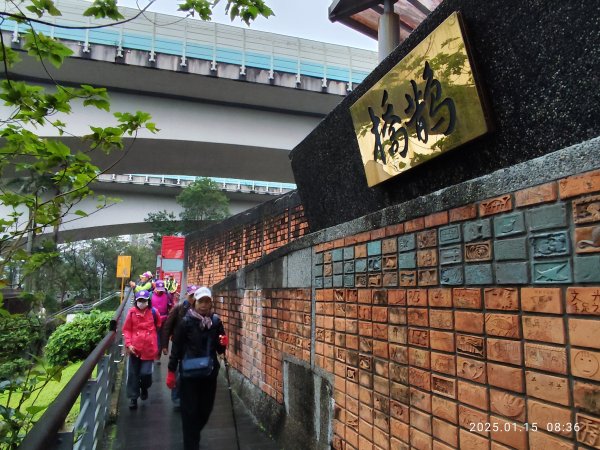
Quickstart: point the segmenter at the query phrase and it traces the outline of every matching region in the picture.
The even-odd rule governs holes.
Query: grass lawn
[[[36,402],[36,405],[41,406],[47,406],[55,399],[82,364],[82,360],[68,366],[63,370],[60,382],[50,381],[41,392]],[[78,398],[72,408],[66,420],[66,425],[72,425],[79,413],[79,406],[80,400]],[[29,399],[25,401],[22,407],[23,410],[32,404],[38,393],[37,390]],[[6,405],[8,395],[6,394],[0,394],[0,405]],[[13,395],[9,406],[14,407],[18,404],[18,396]],[[44,411],[40,411],[35,417],[37,420],[42,415]]]

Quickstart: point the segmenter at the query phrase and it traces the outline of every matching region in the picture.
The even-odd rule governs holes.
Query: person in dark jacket
[[[182,302],[177,303],[170,311],[169,314],[162,327],[161,339],[162,355],[168,355],[168,346],[178,324],[182,321],[186,314],[188,309],[195,304],[194,294],[199,287],[195,285],[189,285],[186,290],[187,298]],[[179,408],[180,404],[179,387],[179,377],[177,377],[177,384],[171,391],[171,398],[175,408]]]
[[[190,307],[195,304],[194,294],[199,287],[195,285],[188,285],[186,291],[186,299],[182,302],[177,303],[171,308],[169,313],[163,324],[161,338],[161,348],[163,355],[168,355],[168,350],[169,342],[174,333],[177,326],[181,321]]]
[[[215,398],[217,383],[217,377],[220,366],[216,353],[222,354],[226,349],[228,342],[223,325],[219,317],[212,312],[212,295],[210,289],[206,287],[200,287],[194,294],[195,302],[193,308],[189,308],[180,324],[176,328],[168,366],[167,385],[172,390],[176,385],[176,371],[181,368],[181,361],[185,358],[195,358],[211,355],[213,368],[208,375],[196,378],[186,378],[182,373],[180,385],[182,425],[184,441],[184,450],[199,450],[201,431],[207,422],[212,411]]]

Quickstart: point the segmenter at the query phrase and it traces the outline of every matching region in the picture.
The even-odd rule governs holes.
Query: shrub
[[[7,361],[0,362],[0,380],[8,380],[13,378],[17,375],[22,374],[32,364],[31,361],[18,357]]]
[[[49,338],[45,351],[49,363],[53,365],[62,365],[80,360],[85,359],[102,339],[106,334],[109,328],[109,324],[114,312],[106,312],[92,311],[91,313],[77,315],[73,321],[60,326],[56,330]]]
[[[43,325],[39,319],[35,317],[20,315],[14,315],[12,316],[0,316],[0,360],[0,380],[8,379],[21,372],[28,365],[23,359],[30,353],[36,354],[41,344],[41,340],[43,337]]]

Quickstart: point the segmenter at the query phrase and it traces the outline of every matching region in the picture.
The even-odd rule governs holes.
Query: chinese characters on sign
[[[373,186],[487,132],[488,128],[481,99],[475,81],[462,32],[458,13],[454,13],[429,36],[415,48],[351,107],[351,113],[369,186]]]
[[[442,129],[444,135],[449,135],[454,131],[456,124],[456,110],[454,102],[451,98],[439,99],[442,95],[442,87],[440,82],[433,78],[433,72],[427,60],[422,78],[426,81],[424,92],[419,90],[416,81],[410,80],[413,95],[405,94],[407,105],[403,112],[411,116],[405,123],[398,115],[394,114],[394,105],[388,102],[388,91],[384,89],[381,105],[385,110],[380,119],[369,105],[368,110],[372,125],[371,130],[375,138],[374,153],[374,159],[386,165],[386,154],[382,140],[389,136],[390,145],[387,151],[392,158],[397,154],[403,158],[407,157],[409,136],[407,128],[414,127],[416,131],[416,139],[427,144],[430,132],[437,132]],[[446,117],[441,113],[446,110]],[[403,149],[398,153],[401,144]],[[427,109],[428,117],[424,117]],[[383,119],[383,127],[379,126]]]

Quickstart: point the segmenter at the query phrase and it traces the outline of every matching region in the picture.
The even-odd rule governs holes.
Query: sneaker
[[[129,408],[130,409],[137,409],[137,399],[130,399]]]
[[[141,390],[141,394],[140,396],[141,400],[146,400],[148,397],[148,392],[147,388],[142,388]]]

